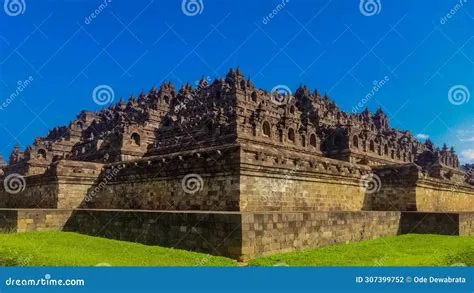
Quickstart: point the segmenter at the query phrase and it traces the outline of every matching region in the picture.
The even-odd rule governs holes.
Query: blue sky
[[[258,87],[269,89],[282,84],[294,91],[301,83],[329,94],[344,110],[349,111],[374,89],[374,81],[388,80],[365,105],[374,111],[381,106],[389,115],[394,127],[411,130],[414,134],[427,135],[437,144],[447,143],[455,146],[463,162],[474,162],[474,101],[466,99],[474,93],[474,5],[468,1],[413,1],[363,0],[363,5],[358,1],[337,0],[241,1],[207,0],[195,1],[199,7],[196,16],[179,1],[138,0],[134,1],[105,0],[95,1],[65,0],[57,1],[9,0],[20,3],[19,13],[4,5],[0,14],[0,154],[7,158],[16,143],[23,148],[55,126],[68,124],[82,109],[97,110],[102,108],[92,100],[92,92],[98,85],[109,85],[115,93],[114,102],[160,84],[164,79],[171,80],[178,86],[184,82],[194,82],[202,76],[224,76],[230,67],[240,66],[246,76],[250,75]],[[8,98],[19,89],[23,88],[13,100]],[[452,100],[447,99],[450,89],[455,93]]]

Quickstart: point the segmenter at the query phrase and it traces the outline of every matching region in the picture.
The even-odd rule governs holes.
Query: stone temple
[[[159,87],[96,112],[82,112],[68,125],[52,129],[47,136],[38,138],[23,151],[15,147],[6,164],[0,159],[1,174],[0,199],[0,231],[64,230],[99,236],[206,252],[245,260],[256,256],[407,233],[431,233],[474,236],[474,192],[472,172],[461,167],[454,149],[446,146],[437,147],[430,141],[420,142],[410,132],[394,129],[383,110],[353,114],[342,111],[329,97],[301,86],[291,95],[259,89],[237,69],[230,69],[225,78],[209,82],[203,78],[196,87],[186,84],[177,91],[171,82],[165,82]]]

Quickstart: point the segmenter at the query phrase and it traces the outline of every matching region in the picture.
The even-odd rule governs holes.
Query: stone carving
[[[97,112],[82,111],[69,125],[54,128],[44,137],[36,138],[33,144],[22,151],[16,146],[12,152],[7,165],[0,160],[0,166],[4,174],[15,173],[30,175],[45,173],[49,164],[62,159],[104,163],[112,163],[171,153],[176,153],[208,147],[252,141],[279,149],[287,149],[317,157],[326,157],[373,167],[382,165],[416,163],[430,176],[447,180],[457,179],[464,176],[457,155],[452,147],[436,148],[429,139],[424,143],[419,141],[408,131],[403,131],[392,128],[388,117],[381,108],[373,114],[367,109],[357,115],[342,111],[327,95],[321,96],[317,90],[311,91],[305,86],[300,86],[291,97],[284,97],[285,103],[275,103],[274,94],[255,87],[250,78],[246,79],[239,68],[230,70],[224,79],[217,79],[210,83],[203,77],[196,87],[185,83],[178,92],[171,82],[163,82],[158,90],[155,86],[147,93],[142,92],[136,97],[132,96],[126,101],[122,98],[117,105],[112,105]],[[266,161],[267,156],[264,149],[256,154],[255,159]],[[290,158],[294,160],[301,159],[314,168],[318,165],[304,158]],[[276,158],[277,163],[284,164],[284,158]]]

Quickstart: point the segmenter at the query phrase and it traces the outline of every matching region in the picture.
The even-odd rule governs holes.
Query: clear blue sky
[[[279,84],[287,85],[294,91],[300,83],[327,93],[347,112],[372,90],[374,81],[389,80],[366,105],[372,110],[382,107],[388,112],[394,127],[411,130],[415,134],[429,135],[436,144],[447,143],[455,146],[463,161],[474,161],[474,12],[473,3],[454,1],[373,0],[377,7],[375,15],[367,16],[362,13],[359,1],[336,0],[328,1],[291,0],[271,18],[264,19],[283,1],[243,1],[203,0],[199,15],[189,16],[183,13],[181,0],[170,1],[146,0],[125,1],[113,0],[93,18],[88,17],[105,1],[55,0],[24,0],[25,8],[18,16],[9,16],[4,8],[0,13],[0,106],[17,90],[18,80],[23,82],[31,76],[33,80],[16,98],[0,111],[0,152],[6,159],[17,142],[23,148],[55,126],[68,124],[82,109],[98,110],[102,107],[94,103],[91,94],[96,86],[106,84],[114,89],[116,103],[121,96],[127,97],[171,79],[178,86],[185,81],[193,83],[203,75],[211,77],[222,76],[232,67],[240,66],[246,75],[250,75],[258,87],[270,89]],[[448,99],[449,89],[460,84],[471,91],[471,101],[455,106]],[[440,20],[449,13],[451,18]]]

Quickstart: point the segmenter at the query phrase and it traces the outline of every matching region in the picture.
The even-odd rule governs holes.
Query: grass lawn
[[[210,256],[206,254],[154,246],[150,246],[134,243],[107,239],[66,232],[27,232],[29,233],[0,234],[0,266],[10,266],[14,265],[27,266],[104,266],[108,265],[117,266],[231,266],[237,264],[233,260],[222,257]]]
[[[94,266],[98,265],[127,266],[236,266],[236,262],[228,258],[212,256],[205,254],[128,242],[113,240],[67,232],[30,232],[26,233],[0,234],[0,266]],[[257,258],[249,262],[249,266],[407,266],[446,266],[460,264],[474,266],[474,237],[466,237],[410,234],[396,237],[389,237],[354,243],[323,247],[318,249],[287,253]]]
[[[387,237],[366,241],[339,245],[329,246],[318,249],[286,253],[273,256],[261,257],[250,261],[248,265],[257,266],[361,266],[447,266],[463,264],[470,266],[474,266],[474,237],[409,234],[395,237]]]

